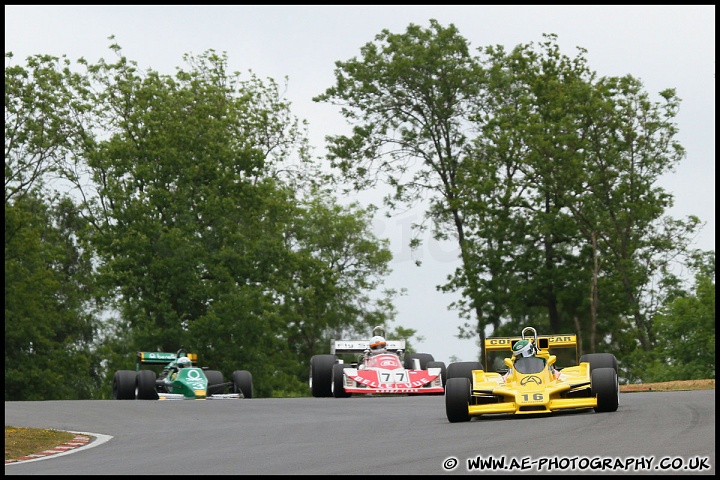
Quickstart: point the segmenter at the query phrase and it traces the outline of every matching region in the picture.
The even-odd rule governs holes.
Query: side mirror
[[[548,366],[551,366],[556,362],[557,358],[555,355],[550,355],[547,362]]]
[[[504,362],[507,367],[511,368],[513,367],[513,363],[511,359],[509,358],[504,358]]]

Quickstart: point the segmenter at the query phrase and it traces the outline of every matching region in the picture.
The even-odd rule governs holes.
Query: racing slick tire
[[[136,381],[136,398],[139,400],[158,400],[159,398],[156,388],[156,375],[154,371],[150,370],[142,370],[137,372]]]
[[[597,397],[597,407],[593,408],[597,412],[613,412],[618,409],[619,401],[619,390],[618,377],[616,372],[612,367],[595,368],[591,373],[591,390],[593,395]]]
[[[447,371],[446,366],[444,362],[443,362],[432,361],[427,363],[427,369],[434,368],[440,368],[441,372],[440,371],[441,375],[442,386],[445,387],[447,380]]]
[[[477,361],[466,361],[464,362],[454,362],[450,364],[447,368],[447,375],[448,381],[452,378],[466,378],[472,382],[472,370],[483,370],[483,366],[481,362]]]
[[[253,398],[253,389],[252,376],[250,372],[245,370],[238,370],[233,372],[232,376],[233,380],[233,393],[241,393],[245,399],[249,399]]]
[[[348,398],[353,394],[345,392],[344,387],[344,370],[347,366],[343,364],[333,364],[332,375],[333,378],[332,383],[332,395],[336,398]]]
[[[420,361],[420,370],[427,370],[427,363],[434,361],[434,357],[430,354],[424,353],[410,353],[405,355],[403,360],[404,368],[412,370],[415,369],[413,360],[416,358]]]
[[[585,354],[581,356],[579,362],[590,362],[590,373],[597,368],[613,368],[617,374],[618,368],[617,359],[613,354],[605,353],[593,353],[589,354]]]
[[[224,393],[225,389],[224,381],[225,382],[222,372],[215,370],[202,370],[207,379],[207,390],[206,394],[208,397],[212,395]]]
[[[114,375],[112,387],[112,398],[116,400],[134,400],[136,397],[136,378],[137,372],[129,370],[118,370]]]
[[[310,361],[310,369],[309,386],[313,397],[329,397],[333,396],[332,390],[333,374],[333,367],[337,362],[337,356],[330,354],[314,355]]]
[[[452,423],[461,422],[465,422],[470,420],[469,409],[469,404],[471,397],[470,386],[470,380],[464,377],[457,377],[448,379],[445,390],[445,402],[447,419]]]

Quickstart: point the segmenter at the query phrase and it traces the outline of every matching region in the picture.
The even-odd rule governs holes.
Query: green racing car
[[[194,366],[197,362],[197,353],[188,353],[181,349],[177,353],[159,352],[137,352],[136,370],[117,370],[114,376],[112,388],[112,398],[116,400],[164,400],[249,399],[253,396],[252,374],[245,370],[237,370],[232,373],[232,382],[225,382],[223,375],[220,371]],[[158,375],[154,369],[142,369],[142,366],[164,366]]]

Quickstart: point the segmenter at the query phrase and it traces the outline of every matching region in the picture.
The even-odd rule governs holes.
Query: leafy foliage
[[[509,52],[497,45],[473,51],[457,29],[431,20],[428,29],[411,24],[403,34],[384,31],[361,49],[361,57],[336,63],[336,84],[314,99],[338,104],[353,128],[350,136],[329,137],[329,174],[311,154],[306,123],[294,117],[276,81],[228,71],[227,57],[212,50],[190,57],[172,76],[140,68],[111,43],[115,63],[76,61],[38,54],[17,67],[11,52],[5,54],[5,396],[7,400],[109,399],[114,371],[135,368],[135,351],[177,351],[180,347],[199,353],[200,363],[230,376],[237,368],[252,372],[257,397],[306,395],[309,357],[328,352],[331,338],[366,336],[374,325],[390,326],[396,316],[393,300],[404,292],[383,288],[391,259],[387,241],[374,236],[371,226],[377,208],[339,202],[339,184],[362,190],[383,182],[393,190],[384,200],[392,208],[425,201],[427,214],[410,243],[415,247],[427,227],[437,239],[454,238],[460,247],[462,265],[439,289],[463,294],[455,307],[465,322],[458,334],[482,340],[488,330],[513,334],[527,323],[545,331],[577,331],[584,351],[606,350],[618,354],[627,379],[714,376],[714,252],[693,252],[688,245],[701,220],[667,218],[673,197],[657,186],[657,179],[686,155],[674,138],[680,100],[667,88],[654,103],[635,77],[599,78],[588,67],[582,48],[575,59],[562,54],[553,34],[540,44],[521,45]],[[688,257],[697,274],[693,294],[672,270],[673,261]],[[387,335],[408,340],[408,352],[416,330],[399,325]]]
[[[96,383],[74,391],[81,398],[109,398],[112,376],[117,369],[134,368],[135,350],[175,351],[181,347],[197,352],[203,364],[229,375],[238,368],[252,372],[258,396],[286,395],[288,391],[306,391],[309,356],[329,344],[329,336],[336,330],[366,330],[367,325],[392,320],[391,291],[370,299],[386,274],[391,256],[386,244],[370,234],[371,216],[356,205],[340,207],[309,155],[302,122],[293,118],[276,82],[228,72],[226,56],[210,51],[197,57],[185,56],[189,70],[178,69],[173,78],[150,70],[144,72],[120,54],[120,46],[110,46],[119,55],[116,63],[78,61],[87,69],[84,75],[71,73],[50,57],[31,58],[36,81],[10,91],[9,87],[23,82],[6,82],[6,95],[13,97],[5,111],[20,124],[21,108],[54,112],[59,122],[73,118],[75,127],[48,144],[62,147],[53,159],[52,168],[45,166],[49,153],[37,153],[37,179],[27,174],[29,134],[16,138],[15,169],[6,168],[6,185],[18,187],[6,194],[6,210],[22,206],[18,199],[26,177],[36,181],[38,192],[51,171],[73,186],[84,221],[68,232],[84,250],[87,277],[74,276],[99,303],[98,310],[80,316],[78,306],[67,311],[60,322],[70,328],[74,319],[89,322],[89,333],[69,332],[68,342],[78,342],[105,360],[92,362],[74,358],[71,378]],[[5,339],[24,336],[36,349],[48,332],[31,339],[23,332],[31,315],[13,305]],[[72,396],[57,386],[60,381],[72,388],[74,381],[51,375],[45,380],[57,382],[34,394],[25,393],[6,367],[17,388],[6,394],[15,399],[51,395]],[[47,109],[26,94],[51,82],[46,102],[52,106],[71,99],[72,108]],[[23,372],[24,381],[46,376],[50,368],[38,360],[25,364],[36,371],[35,377]],[[5,71],[21,80],[28,74],[18,66]],[[26,359],[5,357],[9,366]],[[52,283],[46,290],[51,295],[61,287]],[[6,237],[6,251],[18,252]],[[43,119],[25,124],[38,128]],[[55,362],[50,355],[41,361]]]
[[[352,128],[352,134],[330,137],[329,159],[341,178],[360,191],[381,180],[394,190],[385,200],[390,209],[423,201],[427,203],[425,223],[431,222],[435,238],[455,238],[461,253],[461,267],[438,289],[462,294],[453,306],[466,321],[458,335],[478,339],[480,346],[488,332],[515,332],[529,323],[550,333],[577,332],[582,352],[608,351],[625,357],[638,349],[649,352],[658,344],[653,320],[666,293],[655,285],[679,285],[671,271],[674,259],[692,254],[690,242],[701,225],[697,217],[679,220],[665,216],[673,197],[656,184],[661,175],[671,171],[685,157],[674,122],[680,103],[673,88],[659,92],[659,101],[653,101],[633,76],[599,78],[589,67],[582,47],[574,59],[562,54],[555,35],[545,35],[544,42],[519,45],[510,51],[499,45],[480,48],[476,57],[454,26],[443,27],[433,19],[427,29],[411,24],[402,35],[385,30],[360,49],[361,57],[336,63],[335,84],[314,100],[337,104]]]
[[[92,287],[89,281],[90,266],[88,257],[80,250],[73,237],[82,227],[82,222],[76,217],[68,200],[64,200],[55,208],[48,207],[42,200],[30,194],[24,194],[5,209],[5,400],[45,400],[93,398],[104,380],[100,375],[99,358],[93,347],[97,326],[92,313]]]
[[[691,294],[683,293],[668,299],[662,309],[654,319],[654,328],[658,339],[655,347],[651,352],[636,354],[630,360],[637,364],[636,369],[629,369],[630,380],[642,379],[643,382],[660,382],[672,380],[688,380],[715,379],[716,358],[715,353],[715,269],[714,257],[706,257],[705,263],[698,264],[699,270],[695,277],[695,291]]]

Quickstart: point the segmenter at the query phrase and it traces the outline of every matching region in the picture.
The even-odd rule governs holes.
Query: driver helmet
[[[373,336],[370,341],[370,351],[373,355],[381,353],[387,353],[387,346],[385,338],[381,336]]]
[[[528,340],[524,339],[515,343],[512,348],[514,358],[531,357],[535,355],[536,351],[534,344]]]
[[[186,356],[185,356],[178,358],[177,363],[177,365],[178,369],[187,368],[192,366],[191,360]]]

